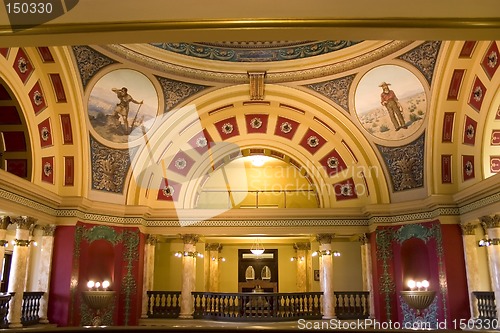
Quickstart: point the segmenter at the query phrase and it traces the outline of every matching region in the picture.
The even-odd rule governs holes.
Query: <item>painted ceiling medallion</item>
[[[472,139],[474,137],[475,131],[474,126],[471,124],[469,124],[466,129],[466,135],[468,139]]]
[[[35,91],[33,96],[33,100],[36,106],[38,106],[42,104],[43,102],[43,97],[40,91],[36,90],[38,91]]]
[[[263,123],[261,119],[257,117],[253,118],[250,122],[250,124],[253,129],[257,129],[261,127]]]
[[[327,164],[329,168],[333,169],[337,169],[339,165],[339,162],[337,158],[335,157],[329,157],[327,161]]]
[[[23,57],[20,57],[18,61],[18,66],[20,73],[24,74],[25,73],[27,72],[28,68],[28,64],[27,60]]]
[[[162,192],[165,197],[172,197],[175,192],[175,190],[173,186],[169,185],[162,189]]]
[[[310,136],[307,140],[307,144],[312,148],[314,148],[318,146],[319,144],[319,139],[315,136]]]
[[[183,169],[187,166],[187,163],[185,159],[184,158],[180,158],[175,161],[175,166],[178,170],[182,170]]]
[[[473,172],[473,165],[471,161],[467,161],[465,165],[465,172],[467,176],[471,176]]]
[[[225,123],[222,127],[222,132],[227,135],[227,134],[231,134],[232,133],[234,128],[232,124],[230,123]]]
[[[483,92],[481,86],[476,86],[474,90],[473,96],[474,100],[478,102],[481,101],[481,100],[483,96]]]
[[[43,127],[41,130],[41,137],[43,141],[47,141],[49,138],[50,137],[50,133],[47,127]]]
[[[52,171],[52,167],[51,163],[47,162],[44,164],[43,171],[44,173],[47,177],[51,175]]]
[[[196,138],[196,145],[198,148],[202,148],[207,146],[208,142],[206,138],[203,136]]]
[[[282,132],[286,134],[292,131],[292,129],[293,129],[291,124],[290,123],[285,121],[285,122],[282,123],[280,127],[281,132]]]

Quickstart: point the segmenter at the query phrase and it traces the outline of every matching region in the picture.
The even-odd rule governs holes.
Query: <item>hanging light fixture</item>
[[[259,238],[257,238],[255,243],[252,246],[250,250],[254,255],[261,255],[263,254],[265,250],[263,244],[261,243]]]

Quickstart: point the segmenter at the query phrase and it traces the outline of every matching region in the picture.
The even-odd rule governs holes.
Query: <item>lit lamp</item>
[[[256,242],[253,244],[250,250],[253,254],[258,256],[263,254],[265,250],[263,244],[259,241],[261,240],[257,238]]]
[[[426,280],[420,281],[409,280],[407,284],[411,291],[401,291],[401,295],[405,302],[410,306],[416,310],[417,316],[421,316],[422,311],[428,308],[433,301],[435,297],[435,291],[429,291],[428,289],[430,285],[429,281]]]
[[[106,280],[102,282],[95,282],[91,279],[87,284],[88,290],[82,292],[82,297],[87,306],[95,313],[92,320],[92,326],[96,327],[102,325],[102,312],[106,310],[112,303],[113,299],[114,299],[115,291],[109,291],[106,289],[110,287],[110,282]]]

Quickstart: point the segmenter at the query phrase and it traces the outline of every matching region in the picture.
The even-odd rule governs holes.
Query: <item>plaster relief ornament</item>
[[[232,124],[230,123],[225,123],[222,127],[222,132],[227,135],[227,134],[231,134],[232,133],[234,128]]]
[[[196,138],[196,146],[200,148],[206,147],[208,143],[207,140],[207,139],[203,136]]]
[[[329,168],[333,169],[337,169],[339,164],[339,162],[337,158],[335,157],[329,157],[327,161],[327,164]]]
[[[183,158],[178,158],[175,162],[175,167],[179,170],[180,170],[184,169],[187,165],[187,163],[185,159]]]
[[[465,172],[467,176],[471,176],[473,172],[473,165],[471,161],[467,161],[465,165]]]
[[[473,138],[475,133],[474,126],[471,124],[467,126],[466,131],[466,135],[468,139],[472,139]]]
[[[260,118],[256,117],[254,118],[250,121],[250,124],[253,129],[257,129],[261,127],[262,125],[262,120]]]
[[[170,184],[162,189],[162,192],[165,197],[172,197],[175,192],[175,189]]]
[[[291,132],[292,128],[292,125],[288,122],[283,122],[280,126],[281,133],[282,132],[286,134],[290,132]]]
[[[319,139],[315,136],[310,136],[307,140],[307,144],[312,148],[314,148],[318,146],[319,144]]]
[[[49,139],[50,133],[47,127],[43,127],[41,130],[41,136],[43,141],[47,141]]]
[[[481,100],[483,96],[483,92],[481,87],[480,86],[476,86],[478,87],[475,87],[473,95],[474,100],[477,102],[481,101]]]
[[[43,171],[44,173],[47,177],[51,175],[52,171],[52,167],[51,163],[47,162],[44,164]]]
[[[18,61],[18,68],[20,72],[20,73],[24,74],[28,70],[27,65],[28,65],[27,61],[24,57],[20,57]]]
[[[352,196],[353,194],[352,188],[351,184],[347,183],[349,184],[342,184],[341,186],[341,190],[340,192],[342,196]]]
[[[39,92],[38,90],[34,92],[33,98],[34,104],[38,106],[42,104],[43,100],[43,97],[40,91]]]
[[[497,64],[498,60],[498,55],[496,51],[492,51],[488,56],[488,60],[487,65],[491,68],[495,68]]]

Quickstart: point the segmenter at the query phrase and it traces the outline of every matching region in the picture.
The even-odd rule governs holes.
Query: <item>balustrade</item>
[[[335,304],[335,313],[338,319],[365,319],[369,317],[369,291],[363,292],[348,292],[334,292]]]
[[[11,297],[12,297],[10,293],[0,293],[0,328],[8,328],[8,318],[7,320],[9,308],[9,304]]]
[[[28,326],[38,324],[40,319],[39,315],[40,305],[40,301],[44,294],[44,292],[23,292],[23,300],[21,316],[21,322],[24,326]]]
[[[147,291],[147,297],[148,301],[147,308],[147,314],[148,318],[178,318],[180,312],[181,292],[179,291]]]
[[[497,313],[495,300],[495,296],[494,292],[480,292],[476,291],[472,293],[476,299],[479,316],[477,317],[480,319],[487,319],[492,320],[497,319]]]

